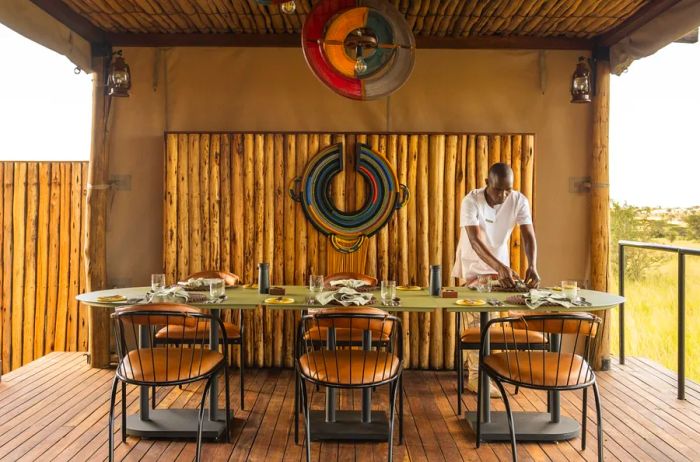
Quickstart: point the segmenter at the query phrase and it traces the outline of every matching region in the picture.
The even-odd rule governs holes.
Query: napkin
[[[190,278],[186,281],[179,281],[178,284],[179,286],[190,289],[205,288],[209,289],[207,282],[205,278]]]
[[[365,281],[353,279],[340,279],[338,280],[330,281],[329,285],[334,288],[339,286],[349,288],[355,289],[360,287],[369,286],[369,284]]]
[[[183,287],[179,286],[172,286],[174,287],[164,288],[156,291],[152,291],[148,293],[149,300],[155,297],[175,297],[182,298],[186,301],[189,301],[190,295]]]
[[[525,299],[526,304],[529,308],[534,309],[546,304],[554,304],[562,306],[566,308],[571,308],[576,306],[570,302],[568,298],[562,294],[554,294],[550,291],[535,289],[531,289],[528,296]]]
[[[349,287],[342,287],[335,291],[326,291],[322,292],[316,296],[316,300],[321,304],[326,305],[333,301],[337,302],[344,306],[348,306],[353,305],[360,306],[369,304],[373,298],[372,294],[368,293],[361,293]]]

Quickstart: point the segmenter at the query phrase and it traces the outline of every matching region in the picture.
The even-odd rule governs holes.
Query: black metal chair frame
[[[601,319],[589,314],[544,314],[538,315],[513,316],[491,319],[482,333],[479,355],[479,390],[477,399],[476,448],[481,444],[481,423],[482,377],[484,373],[495,382],[504,400],[511,439],[513,462],[517,461],[516,439],[511,407],[503,383],[531,389],[550,391],[562,391],[583,390],[581,444],[582,451],[586,449],[587,415],[587,396],[588,386],[593,388],[597,418],[598,461],[603,461],[603,438],[601,402],[595,374],[590,364],[590,359],[596,356]],[[578,379],[574,384],[567,378],[567,383],[559,385],[558,378],[554,385],[538,385],[533,383],[532,368],[530,370],[530,382],[512,379],[510,360],[507,364],[510,377],[503,376],[491,368],[484,362],[485,356],[486,336],[492,326],[499,324],[503,325],[509,323],[513,327],[513,323],[523,324],[525,329],[543,333],[558,334],[552,330],[547,330],[545,323],[561,321],[561,330],[564,331],[564,323],[579,322],[575,332],[561,332],[576,336],[572,350],[572,358],[569,367],[569,375],[573,370],[573,364],[579,344],[579,336],[584,335],[583,355],[577,355],[584,359],[588,368],[583,373],[583,367],[579,368]],[[532,366],[532,355],[545,354],[544,348],[534,349],[531,343],[518,348],[513,335],[513,343],[505,342],[499,347],[494,344],[489,344],[490,348],[504,350],[505,352],[522,350],[528,353],[528,364]],[[557,350],[557,374],[560,370],[561,358],[561,348]],[[542,329],[528,329],[528,323],[542,324]],[[588,334],[582,334],[582,327],[588,323]],[[521,377],[519,361],[512,366],[517,366],[518,377]],[[582,373],[584,374],[584,380],[580,381]],[[543,378],[545,365],[543,360]]]
[[[229,392],[227,338],[222,320],[207,314],[201,313],[170,311],[151,311],[146,304],[143,310],[126,312],[115,312],[110,316],[115,320],[113,324],[119,360],[111,390],[109,420],[109,460],[114,461],[114,411],[117,388],[121,381],[121,432],[122,442],[126,442],[126,384],[141,386],[180,386],[202,380],[206,381],[199,408],[197,437],[196,460],[200,462],[203,418],[206,399],[212,383],[219,372],[223,371],[225,380],[226,441],[230,443],[230,396]],[[182,325],[194,322],[195,331],[197,331],[202,320],[209,320],[209,328],[218,328],[223,349],[223,360],[217,366],[207,373],[196,375],[186,379],[168,380],[158,381],[154,370],[152,380],[137,380],[130,361],[132,379],[129,378],[124,365],[124,358],[132,351],[150,350],[151,358],[154,362],[154,343],[145,348],[138,344],[136,349],[129,350],[127,346],[125,324],[130,324],[133,338],[139,339],[136,326],[146,326],[150,333],[156,325],[151,322],[151,318],[165,318],[166,322],[161,325]],[[193,347],[199,345],[200,367],[203,351],[209,347],[208,339],[203,338],[198,342],[181,342],[180,347],[171,349],[178,351],[180,364],[185,353],[191,355],[190,376],[198,349]],[[146,318],[147,322],[134,322],[128,318]],[[189,344],[193,348],[183,349],[184,344]],[[167,348],[166,353],[166,368],[168,363]],[[171,318],[180,322],[170,322]],[[137,355],[141,363],[141,354]]]
[[[470,350],[477,351],[481,349],[481,342],[464,342],[461,340],[463,329],[461,320],[462,316],[462,312],[456,312],[455,333],[456,344],[455,353],[455,366],[457,370],[457,415],[462,416],[462,395],[465,391],[464,370],[464,364],[462,352],[466,350]],[[502,350],[505,345],[502,343],[491,342],[491,349]],[[532,345],[534,350],[546,349],[550,347],[548,341],[545,345],[541,344]],[[514,394],[518,393],[517,386]],[[549,402],[548,407],[549,410]]]
[[[389,415],[388,460],[392,461],[393,451],[393,433],[397,394],[399,398],[399,442],[403,443],[403,390],[402,384],[403,362],[403,333],[401,321],[398,317],[389,314],[343,313],[316,313],[308,315],[304,315],[300,320],[296,332],[296,345],[295,364],[296,378],[295,407],[295,440],[298,444],[298,406],[301,405],[304,416],[307,461],[311,460],[310,409],[305,382],[324,387],[339,389],[359,389],[374,388],[384,385],[389,385]],[[300,359],[304,352],[309,353],[316,351],[340,351],[336,348],[332,350],[325,348],[326,343],[304,339],[304,333],[308,331],[308,324],[316,321],[316,328],[320,327],[319,320],[329,320],[332,325],[327,329],[335,329],[335,319],[350,320],[350,332],[355,329],[370,330],[352,326],[352,320],[364,321],[369,325],[373,320],[382,322],[381,333],[386,322],[390,322],[392,327],[389,341],[376,344],[377,349],[384,347],[389,353],[394,354],[393,342],[396,344],[396,354],[399,362],[398,369],[395,375],[384,380],[374,382],[357,384],[340,384],[324,381],[304,374],[299,363]],[[345,342],[341,347],[352,348],[356,342]],[[301,398],[300,403],[296,403],[298,394]]]
[[[238,309],[238,322],[240,333],[239,338],[227,340],[227,346],[239,345],[239,370],[240,392],[241,409],[245,411],[244,390],[244,373],[245,371],[243,346],[245,342],[244,332],[243,313],[243,309]],[[198,339],[184,339],[172,338],[158,339],[154,334],[153,339],[154,345],[178,345],[181,343],[188,345],[193,345],[198,343]],[[155,387],[153,388],[151,401],[152,403],[152,409],[156,407]],[[223,343],[223,338],[219,336],[219,343]]]

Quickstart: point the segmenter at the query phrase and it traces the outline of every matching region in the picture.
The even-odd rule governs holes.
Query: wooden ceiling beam
[[[596,37],[595,41],[598,46],[605,47],[610,47],[640,28],[656,17],[660,15],[680,1],[681,0],[653,0],[648,2],[626,20],[610,30]]]
[[[50,15],[92,44],[103,46],[106,41],[106,32],[93,24],[87,19],[67,6],[64,2],[55,0],[30,0],[36,5]]]
[[[300,47],[301,39],[299,34],[203,34],[199,33],[189,34],[184,33],[174,34],[149,33],[143,34],[107,33],[107,40],[113,46],[130,47],[196,47],[200,46],[221,47]],[[593,40],[572,38],[516,36],[506,37],[443,37],[419,36],[416,39],[417,48],[428,49],[548,49],[571,50],[591,50],[595,47]]]

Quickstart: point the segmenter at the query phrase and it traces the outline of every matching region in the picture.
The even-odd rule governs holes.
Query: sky
[[[611,76],[610,149],[610,181],[611,199],[639,206],[684,207],[700,205],[700,116],[700,44],[681,44],[673,43],[651,56],[634,62],[627,71],[620,76]]]
[[[700,169],[700,141],[697,135],[700,128],[700,44],[672,44],[651,56],[637,61],[621,76],[611,76],[610,148],[610,169],[611,199],[642,206],[683,207],[700,205],[700,187],[697,182]],[[0,76],[0,160],[87,160],[89,156],[92,88],[91,77],[84,73],[74,75],[75,66],[68,59],[31,41],[0,24],[0,62],[4,63]]]
[[[75,65],[65,57],[31,41],[0,24],[0,61],[2,65],[0,75],[0,160],[85,160],[89,159],[92,105],[92,77],[83,73],[74,75]]]

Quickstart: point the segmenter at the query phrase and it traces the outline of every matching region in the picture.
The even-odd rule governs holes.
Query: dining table
[[[336,389],[327,388],[325,409],[311,411],[311,440],[369,440],[386,441],[388,437],[388,417],[384,411],[372,410],[371,389],[363,390],[362,406],[360,411],[337,409]],[[382,305],[379,290],[372,291],[375,303],[369,305],[391,312],[411,312],[428,313],[438,310],[459,313],[479,313],[482,328],[487,324],[491,314],[511,310],[530,310],[521,305],[512,304],[506,299],[514,293],[504,292],[479,293],[466,287],[449,287],[457,293],[457,298],[432,297],[426,288],[415,290],[397,290],[399,302],[390,306]],[[198,418],[195,409],[151,409],[149,397],[150,387],[140,386],[138,413],[126,417],[126,434],[143,437],[157,437],[179,438],[196,436]],[[208,309],[213,317],[218,318],[223,309],[254,309],[265,305],[268,309],[304,311],[325,306],[314,302],[308,286],[283,285],[285,298],[291,299],[290,303],[266,303],[271,295],[258,293],[258,288],[231,287],[226,289],[226,296],[215,303],[190,301],[189,305]],[[577,420],[561,415],[559,392],[549,392],[549,412],[513,412],[517,440],[525,441],[556,441],[574,438],[580,433],[580,425]],[[109,309],[132,304],[145,304],[150,287],[131,287],[97,291],[77,295],[77,300],[87,305]],[[492,412],[489,403],[490,380],[483,373],[482,414],[482,441],[506,441],[510,440],[505,412]],[[624,298],[611,293],[580,289],[579,294],[588,305],[569,308],[561,306],[545,306],[531,310],[535,312],[607,311],[624,302]],[[214,379],[210,395],[208,415],[203,424],[203,438],[219,439],[225,431],[224,411],[218,407],[218,383]],[[490,299],[496,303],[474,306],[457,305],[457,299]],[[141,346],[150,345],[152,333],[141,327],[138,341]],[[219,344],[217,329],[210,329],[210,348],[216,349]],[[474,429],[477,417],[475,412],[467,412],[467,422]],[[100,301],[107,297],[117,295],[124,297],[119,301]],[[371,335],[365,335],[364,348],[371,348]],[[553,349],[557,347],[559,339],[555,336],[550,343]],[[172,302],[184,303],[182,298]],[[334,339],[327,338],[329,346]]]

